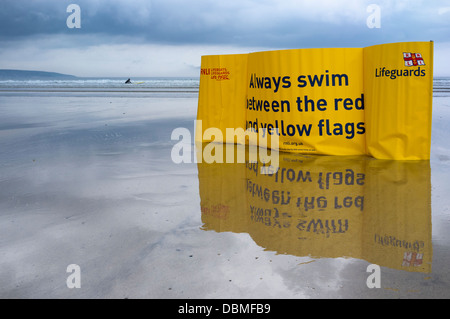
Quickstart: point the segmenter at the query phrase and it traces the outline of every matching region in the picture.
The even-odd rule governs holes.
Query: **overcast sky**
[[[294,48],[359,47],[391,42],[435,40],[435,75],[450,76],[450,0],[359,0],[120,0],[0,0],[0,69],[43,70],[71,74],[78,76],[120,76],[127,77],[160,76],[198,76],[201,56],[211,54],[244,53],[264,50]],[[66,10],[70,4],[77,4],[81,10],[81,28],[68,28],[66,20],[73,13]],[[380,7],[380,28],[368,28],[367,19],[374,13],[366,10],[371,3]]]

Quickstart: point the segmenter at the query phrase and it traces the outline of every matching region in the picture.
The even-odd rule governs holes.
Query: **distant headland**
[[[22,70],[4,69],[0,69],[0,80],[38,80],[61,79],[73,79],[77,78],[76,76],[65,74],[58,73],[54,72],[36,71]]]

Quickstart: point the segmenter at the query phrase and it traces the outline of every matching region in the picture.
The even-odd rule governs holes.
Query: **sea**
[[[435,77],[433,81],[433,95],[436,96],[449,96],[450,94],[450,77]]]
[[[199,77],[145,77],[132,79],[131,85],[124,82],[128,79],[115,77],[97,77],[99,78],[90,77],[88,78],[79,78],[67,80],[57,80],[53,79],[39,80],[0,80],[0,93],[4,94],[8,93],[12,94],[29,93],[37,94],[42,93],[59,93],[78,95],[82,93],[97,93],[100,95],[117,95],[130,93],[136,96],[145,96],[149,94],[159,94],[164,95],[168,93],[190,94],[199,92]],[[433,96],[450,95],[450,77],[435,77],[433,83]]]
[[[145,77],[132,79],[130,85],[124,82],[128,79],[115,77],[109,78],[98,77],[100,78],[79,78],[67,80],[46,79],[44,80],[0,80],[0,93],[22,94],[31,93],[34,95],[53,93],[52,95],[62,93],[66,96],[69,93],[73,95],[79,95],[85,93],[98,93],[99,96],[121,95],[130,93],[137,97],[157,94],[164,95],[168,93],[188,94],[197,93],[199,89],[199,77]]]

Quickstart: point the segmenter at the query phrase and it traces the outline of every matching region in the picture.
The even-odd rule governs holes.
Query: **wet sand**
[[[171,161],[172,131],[178,127],[193,128],[197,105],[197,94],[191,92],[177,93],[151,93],[137,96],[127,93],[110,96],[96,92],[73,93],[63,92],[1,92],[0,97],[0,277],[0,298],[353,298],[450,298],[450,196],[450,142],[448,137],[450,118],[450,95],[434,96],[432,152],[430,162],[412,165],[389,163],[362,158],[346,158],[283,156],[279,166],[285,173],[283,185],[280,178],[257,175],[250,164],[176,164]],[[381,288],[368,288],[366,281],[370,274],[366,269],[371,263],[381,266]],[[67,267],[73,264],[80,266],[81,288],[69,289]],[[271,196],[271,202],[253,192],[253,185],[279,191],[275,197],[285,201],[285,208]],[[307,209],[305,200],[313,197],[316,205]],[[318,182],[328,174],[328,188]],[[414,258],[405,261],[405,252]],[[400,241],[389,241],[389,235]]]

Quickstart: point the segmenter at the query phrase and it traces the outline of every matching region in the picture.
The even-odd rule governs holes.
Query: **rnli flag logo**
[[[402,264],[402,266],[408,267],[412,266],[414,267],[418,267],[422,265],[423,261],[423,253],[409,252],[405,252]]]
[[[404,63],[405,61],[405,66],[421,66],[425,65],[422,55],[419,53],[404,52],[403,55]]]

